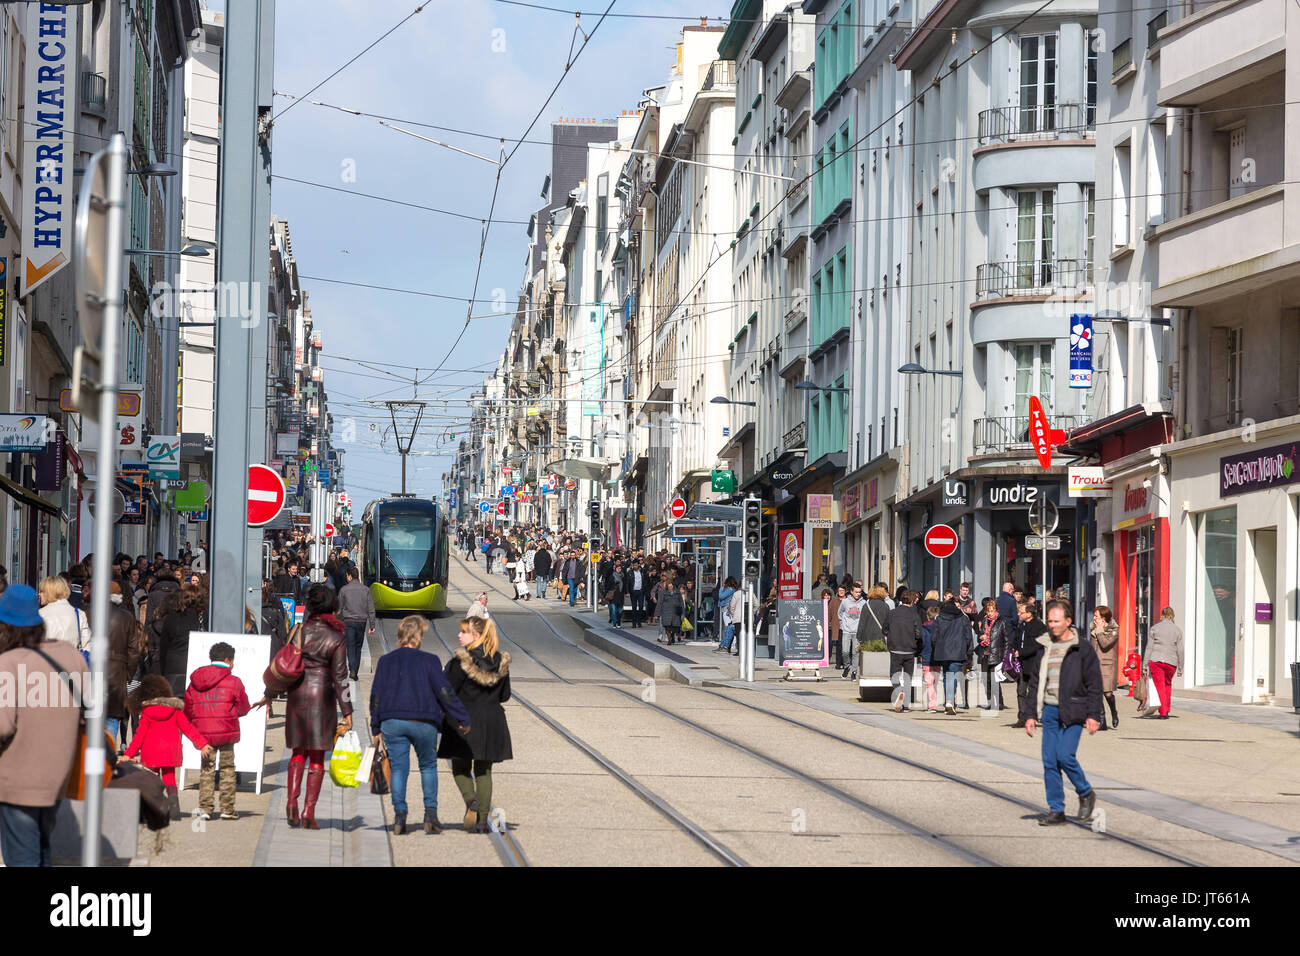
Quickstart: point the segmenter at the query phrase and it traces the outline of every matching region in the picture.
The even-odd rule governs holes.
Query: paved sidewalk
[[[316,811],[320,831],[289,828],[286,815],[286,787],[289,752],[285,749],[273,773],[264,779],[273,789],[253,861],[254,866],[301,866],[312,867],[391,866],[393,862],[385,826],[384,808],[380,798],[370,793],[367,782],[356,788],[339,788],[332,782],[327,769]],[[354,703],[353,726],[365,744],[369,739],[369,720],[366,707],[373,670],[370,650],[367,643],[363,648],[359,682],[353,682]]]

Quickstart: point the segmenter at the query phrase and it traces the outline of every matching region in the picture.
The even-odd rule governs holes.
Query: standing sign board
[[[945,560],[950,557],[956,552],[958,545],[958,536],[952,527],[942,524],[937,524],[928,529],[924,537],[924,544],[928,553],[939,560],[939,590],[943,589],[945,581],[943,570]]]
[[[235,649],[233,674],[241,680],[251,700],[261,696],[262,676],[270,660],[271,640],[270,635],[194,632],[190,635],[186,673],[191,675],[198,668],[210,664],[209,651],[214,644],[225,642]],[[256,774],[256,793],[261,794],[266,732],[269,709],[256,709],[239,719],[240,739],[234,746],[236,771]],[[201,753],[186,738],[183,750],[182,770],[198,770],[201,766]],[[179,787],[184,788],[183,777],[177,780]]]
[[[797,669],[812,670],[829,665],[829,649],[826,602],[819,600],[778,600],[777,608],[778,650],[782,665],[792,671]]]
[[[803,527],[782,527],[778,532],[778,599],[784,601],[801,599],[803,595],[802,579],[803,561]]]

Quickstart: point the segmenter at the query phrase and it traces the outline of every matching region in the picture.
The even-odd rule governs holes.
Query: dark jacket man
[[[538,549],[534,557],[533,569],[536,577],[544,579],[548,579],[550,575],[552,563],[552,556],[550,551],[544,546]]]
[[[920,653],[922,636],[921,620],[915,605],[906,605],[900,604],[888,612],[883,628],[889,652],[898,654],[915,655]]]
[[[964,662],[971,647],[971,629],[969,619],[952,600],[942,604],[939,615],[933,623],[931,642],[932,646],[931,659],[932,664]]]
[[[1070,645],[1062,662],[1058,688],[1058,706],[1060,723],[1064,727],[1084,724],[1089,717],[1101,722],[1103,718],[1100,662],[1090,642],[1080,642],[1077,633],[1071,629]],[[1046,632],[1036,640],[1040,646],[1039,665],[1031,670],[1028,697],[1030,719],[1037,720],[1041,713],[1048,677],[1049,655],[1045,652],[1054,644],[1051,635]]]

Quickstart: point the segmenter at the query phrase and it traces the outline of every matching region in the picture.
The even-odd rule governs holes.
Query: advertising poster
[[[779,639],[778,650],[783,667],[793,663],[813,663],[822,666],[829,666],[829,653],[828,630],[826,618],[826,602],[821,600],[778,600],[777,621]]]
[[[803,597],[803,530],[802,526],[792,526],[778,529],[778,599],[783,600],[796,600]]]

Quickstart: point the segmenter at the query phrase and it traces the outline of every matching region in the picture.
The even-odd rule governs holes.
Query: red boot
[[[307,772],[306,787],[302,816],[302,825],[304,829],[313,830],[321,829],[314,818],[316,806],[323,781],[324,771],[323,767],[310,767]]]
[[[304,762],[290,760],[288,771],[287,815],[288,825],[292,828],[298,828],[300,824],[298,801],[305,766]]]

